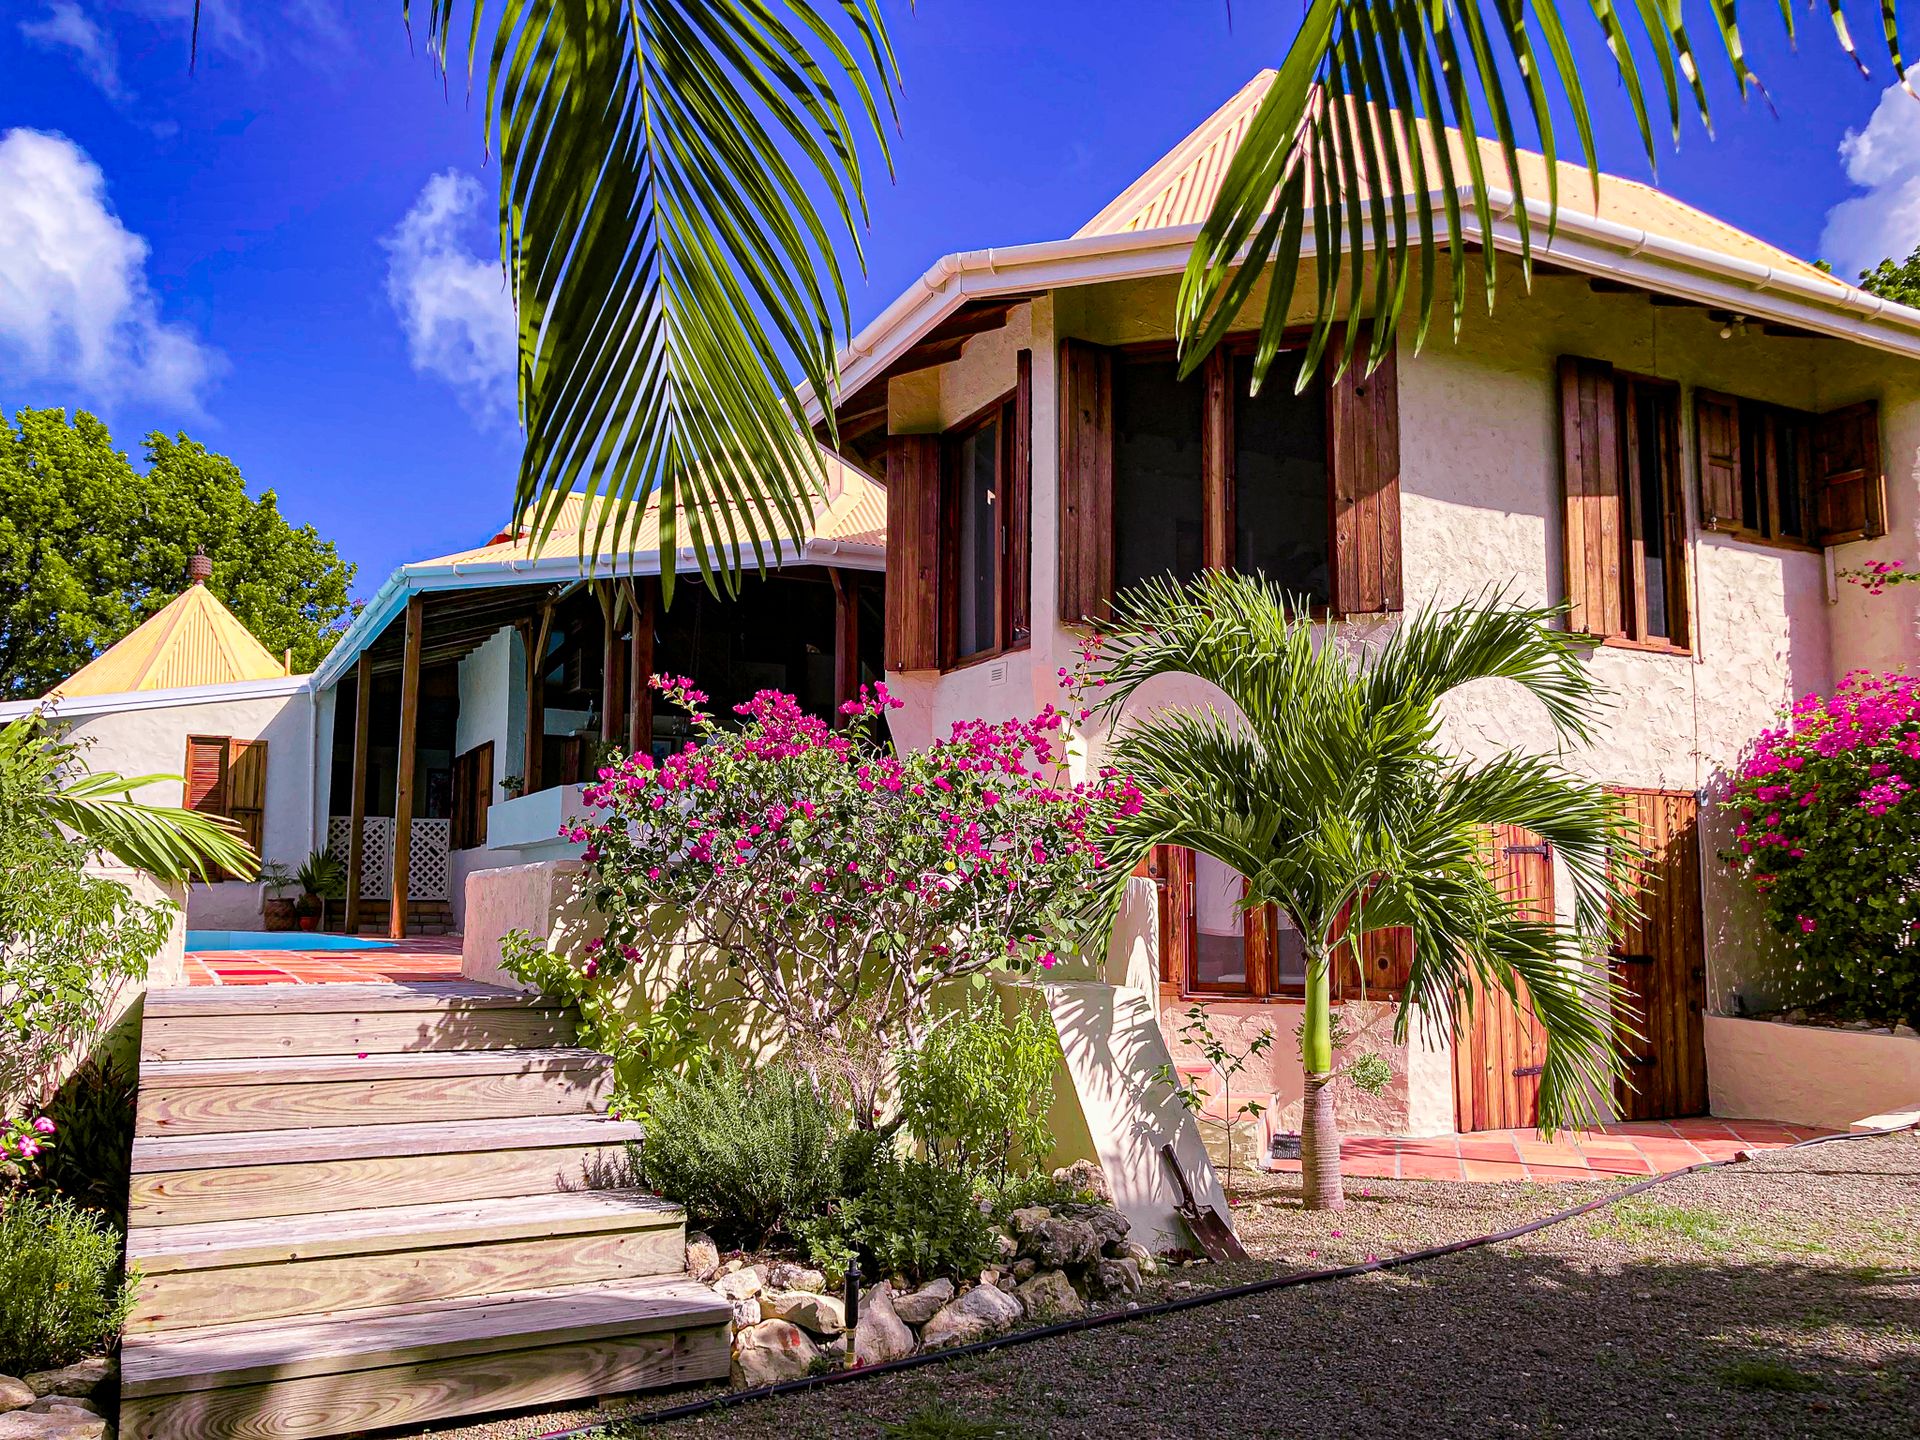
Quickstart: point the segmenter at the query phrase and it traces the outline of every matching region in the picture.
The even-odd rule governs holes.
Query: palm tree
[[[1256,577],[1212,572],[1186,585],[1156,581],[1123,594],[1101,654],[1106,713],[1115,720],[1108,761],[1141,788],[1145,802],[1116,835],[1114,872],[1123,877],[1153,844],[1182,845],[1213,857],[1246,877],[1246,906],[1274,905],[1305,941],[1303,1173],[1308,1207],[1342,1205],[1331,1015],[1331,968],[1340,950],[1375,928],[1410,927],[1414,958],[1395,1027],[1401,1041],[1415,1013],[1426,1028],[1458,1027],[1478,987],[1525,995],[1547,1036],[1538,1110],[1543,1130],[1596,1117],[1597,1097],[1610,1094],[1617,1066],[1611,985],[1585,959],[1604,950],[1609,928],[1625,911],[1621,817],[1600,786],[1574,778],[1545,757],[1513,750],[1482,762],[1447,753],[1439,739],[1440,703],[1461,685],[1494,678],[1518,684],[1538,700],[1553,738],[1584,741],[1600,698],[1569,634],[1550,626],[1557,612],[1513,607],[1497,595],[1411,617],[1378,642],[1306,619],[1305,608]],[[1537,831],[1563,859],[1575,892],[1572,925],[1531,919],[1498,891],[1489,870],[1488,828],[1505,823]],[[1129,714],[1126,703],[1145,681],[1167,674],[1194,675],[1220,689],[1220,707]]]
[[[38,714],[28,714],[0,727],[0,824],[13,831],[71,832],[90,851],[107,852],[123,863],[169,881],[205,879],[220,872],[252,876],[259,861],[229,820],[175,807],[149,804],[132,799],[131,791],[151,783],[180,780],[178,776],[154,775],[127,777],[111,772],[91,772],[86,766],[79,745],[51,734]]]

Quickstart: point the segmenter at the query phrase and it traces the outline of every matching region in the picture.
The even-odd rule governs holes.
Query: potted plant
[[[525,793],[525,781],[523,776],[516,774],[504,776],[498,783],[503,795],[508,799],[518,798]]]
[[[297,919],[295,902],[284,894],[296,884],[295,876],[284,865],[274,862],[261,865],[260,876],[264,888],[263,905],[263,924],[267,931],[287,931],[295,928]]]
[[[294,904],[298,925],[303,932],[324,928],[327,900],[343,897],[346,886],[346,866],[332,850],[314,851],[298,870],[295,878],[302,892]]]

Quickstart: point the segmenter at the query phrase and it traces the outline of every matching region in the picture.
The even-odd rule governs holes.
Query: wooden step
[[[617,1187],[628,1183],[624,1147],[643,1138],[643,1126],[592,1114],[524,1118],[139,1137],[133,1144],[128,1222],[135,1228],[306,1214],[413,1202],[423,1195],[453,1201]]]
[[[266,1325],[247,1323],[129,1336],[122,1350],[121,1434],[127,1440],[301,1440],[485,1411],[514,1408],[727,1376],[729,1307],[708,1289],[683,1279],[654,1279],[479,1296],[376,1312],[293,1318]]]
[[[334,1012],[362,1013],[380,1010],[414,1010],[441,1007],[451,1010],[554,1008],[559,1002],[532,992],[467,980],[163,987],[145,992],[144,1016],[302,1014]]]
[[[401,1305],[545,1286],[678,1274],[684,1269],[684,1215],[678,1206],[640,1191],[621,1190],[339,1211],[320,1215],[187,1224],[129,1230],[127,1262],[141,1273],[128,1333]]]
[[[611,1060],[596,1052],[570,1047],[496,1051],[480,1050],[259,1059],[221,1059],[142,1062],[135,1135],[187,1134],[445,1120],[451,1121],[593,1111],[602,1104],[611,1085]]]
[[[424,1004],[417,1009],[380,1009],[361,1013],[327,1012],[265,1016],[251,1013],[158,1015],[143,1022],[142,1059],[161,1061],[196,1059],[296,1057],[369,1053],[569,1046],[575,1033],[572,1013],[564,1008],[456,1008]]]

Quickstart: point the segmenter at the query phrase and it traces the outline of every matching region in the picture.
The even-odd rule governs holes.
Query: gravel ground
[[[1601,1212],[1520,1239],[1396,1271],[1235,1300],[656,1427],[620,1432],[689,1440],[702,1433],[757,1440],[1105,1440],[1235,1433],[1327,1437],[1613,1435],[1913,1437],[1920,1434],[1920,1138],[1911,1135],[1772,1153],[1744,1165],[1677,1179]],[[1616,1180],[1553,1186],[1356,1181],[1339,1216],[1301,1210],[1294,1176],[1255,1180],[1235,1218],[1255,1258],[1242,1266],[1182,1268],[1163,1278],[1146,1299],[1407,1251],[1512,1226],[1624,1186]],[[518,1440],[591,1419],[593,1412],[525,1416],[433,1434],[465,1440]],[[699,1394],[640,1399],[640,1411]]]

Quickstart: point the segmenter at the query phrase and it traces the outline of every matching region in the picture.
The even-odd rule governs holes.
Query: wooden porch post
[[[362,888],[365,853],[364,835],[368,760],[369,756],[372,667],[370,654],[364,649],[358,657],[356,668],[356,698],[353,740],[351,792],[349,808],[350,830],[347,862],[348,874],[344,928],[349,935],[358,934],[362,919]]]
[[[543,608],[537,625],[530,622],[522,628],[527,657],[526,690],[526,747],[523,762],[524,794],[531,794],[543,788],[541,775],[545,717],[543,662],[552,616],[552,607],[549,601]]]
[[[654,637],[656,618],[657,577],[646,576],[629,583],[629,602],[632,613],[632,629],[627,667],[628,697],[628,748],[630,754],[651,754],[653,726],[653,694],[650,683],[654,669]]]
[[[624,605],[623,590],[612,581],[596,583],[596,592],[603,618],[601,721],[601,737],[603,741],[629,743],[626,711],[629,691],[626,671],[630,648],[619,645],[617,632]]]
[[[834,683],[832,724],[842,724],[846,718],[840,711],[841,706],[857,698],[859,685],[858,620],[857,575],[831,567],[828,572],[833,586],[835,607],[834,624]]]
[[[405,939],[410,894],[411,828],[418,729],[420,662],[423,637],[423,596],[415,594],[408,601],[400,699],[398,772],[396,777],[395,820],[388,937],[394,940]]]

